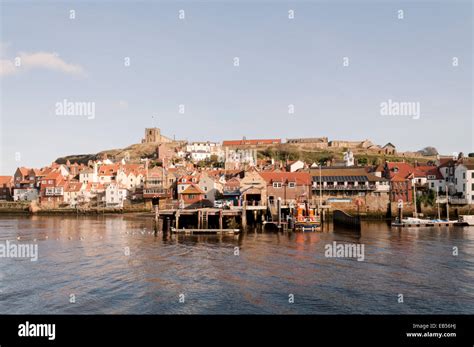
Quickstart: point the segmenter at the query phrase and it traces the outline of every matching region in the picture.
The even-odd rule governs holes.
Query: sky
[[[159,127],[164,135],[188,141],[263,138],[327,137],[331,140],[369,140],[381,145],[391,142],[400,150],[418,150],[426,146],[435,146],[441,154],[474,152],[473,138],[472,5],[471,1],[382,1],[291,1],[183,1],[179,2],[137,1],[48,1],[44,2],[2,1],[0,7],[0,175],[12,175],[17,166],[42,167],[64,155],[94,153],[105,149],[122,148],[141,141],[145,127]],[[390,100],[397,102],[412,102],[420,106],[418,115],[381,114],[381,104]],[[81,114],[61,114],[56,107],[65,100],[72,102],[87,102],[95,107],[94,116]],[[289,18],[289,10],[294,10],[294,18]],[[294,113],[289,113],[289,105],[293,105]],[[178,18],[184,9],[185,19]]]

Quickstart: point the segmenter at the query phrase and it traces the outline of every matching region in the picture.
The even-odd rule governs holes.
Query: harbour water
[[[88,217],[64,216],[4,216],[0,216],[0,243],[38,244],[38,260],[11,258],[0,258],[0,313],[5,314],[472,314],[474,310],[474,227],[443,227],[407,230],[390,229],[386,222],[363,222],[361,232],[335,229],[329,224],[323,232],[305,233],[278,233],[249,230],[239,236],[194,236],[154,234],[152,219],[129,215]],[[329,258],[325,256],[325,246],[334,242],[364,245],[364,261],[353,258]]]

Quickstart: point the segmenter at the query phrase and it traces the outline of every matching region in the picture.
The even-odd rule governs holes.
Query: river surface
[[[154,235],[152,220],[137,216],[62,217],[36,216],[32,217],[0,216],[0,242],[5,245],[7,240],[15,244],[38,245],[38,260],[0,257],[0,314],[297,314],[474,314],[474,227],[449,227],[399,230],[390,228],[385,222],[364,222],[360,233],[335,229],[329,224],[324,232],[312,233],[279,233],[249,231],[239,236],[198,236]],[[326,245],[334,243],[364,245],[364,261],[354,258],[331,258],[325,256]],[[452,255],[457,247],[458,255]]]

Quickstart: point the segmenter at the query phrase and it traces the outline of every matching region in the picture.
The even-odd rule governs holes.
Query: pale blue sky
[[[42,4],[6,1],[1,4],[1,59],[11,61],[22,52],[28,55],[40,52],[57,53],[64,63],[82,69],[82,73],[72,73],[65,68],[44,68],[44,61],[35,67],[1,76],[1,159],[0,174],[12,174],[17,166],[42,167],[62,155],[97,152],[106,149],[123,147],[141,141],[144,127],[159,126],[164,134],[181,139],[220,141],[224,139],[253,138],[278,138],[326,136],[332,139],[369,139],[383,146],[389,140],[401,150],[416,150],[431,144],[447,155],[457,151],[473,152],[472,73],[472,4],[468,1],[451,1],[410,3],[397,1],[377,2],[235,2],[231,1],[197,2],[47,2]],[[96,119],[55,115],[55,103],[63,100],[96,102]],[[388,100],[421,102],[421,118],[416,120],[406,116],[380,116],[380,103]],[[179,9],[185,9],[186,20],[178,20]],[[397,20],[398,9],[404,9],[405,20]],[[350,57],[350,67],[342,67],[343,57]],[[288,20],[288,9],[295,9],[295,19]],[[288,104],[295,104],[295,114],[288,115]],[[131,57],[131,67],[124,67],[124,57]],[[240,67],[233,67],[233,57],[240,57]],[[451,63],[453,57],[459,57],[459,66],[454,68]],[[70,9],[76,10],[76,20],[69,20]],[[178,104],[185,104],[185,115],[178,112]],[[21,153],[21,161],[15,161],[15,152]]]

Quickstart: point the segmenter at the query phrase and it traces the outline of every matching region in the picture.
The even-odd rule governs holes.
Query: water
[[[383,222],[363,223],[361,234],[334,229],[330,224],[325,232],[284,234],[248,232],[240,236],[153,236],[152,221],[136,216],[86,217],[13,217],[1,216],[0,221],[0,242],[38,243],[39,259],[35,262],[25,259],[0,258],[0,314],[119,314],[270,314],[274,313],[287,314],[416,314],[474,314],[474,228],[434,228],[419,230],[392,230]],[[334,241],[365,244],[365,260],[324,257],[325,245]],[[459,256],[453,256],[453,247],[459,247]],[[398,294],[403,294],[404,303],[398,303]],[[294,294],[294,304],[289,303],[289,294]],[[179,303],[179,294],[184,294],[184,303]],[[235,247],[239,247],[240,255],[234,255]],[[74,295],[76,303],[69,303]],[[125,255],[128,246],[131,254]]]

